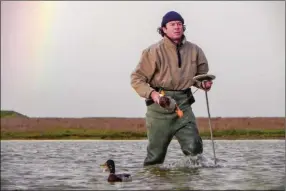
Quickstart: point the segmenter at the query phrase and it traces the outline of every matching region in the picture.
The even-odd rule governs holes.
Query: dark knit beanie
[[[163,16],[161,24],[161,27],[165,26],[168,22],[173,21],[181,21],[182,23],[183,24],[184,24],[184,20],[180,14],[174,11],[171,11],[167,13]]]

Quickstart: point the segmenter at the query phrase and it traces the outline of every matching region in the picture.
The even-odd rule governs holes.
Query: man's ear
[[[166,34],[167,30],[166,27],[162,27],[163,32]]]

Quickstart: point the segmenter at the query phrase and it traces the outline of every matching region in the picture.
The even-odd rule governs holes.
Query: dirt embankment
[[[146,131],[144,118],[38,118],[11,117],[7,118],[1,118],[1,132],[18,131],[48,131],[49,129],[62,128],[82,128],[86,129],[109,130],[131,131],[138,132],[144,132]],[[227,130],[266,130],[285,129],[285,118],[278,118],[272,117],[274,118],[211,118],[212,126],[214,131]],[[208,118],[197,118],[197,122],[199,127],[200,132],[205,132],[209,130]]]

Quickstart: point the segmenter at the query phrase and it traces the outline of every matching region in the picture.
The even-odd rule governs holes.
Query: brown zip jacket
[[[166,35],[163,39],[156,43],[143,50],[140,60],[135,69],[131,74],[131,85],[138,95],[149,100],[151,92],[155,89],[152,87],[161,87],[165,89],[174,90],[184,90],[193,86],[200,88],[200,84],[194,82],[193,77],[200,74],[205,74],[209,71],[208,62],[204,53],[202,49],[197,45],[188,41],[184,38],[179,49],[176,44],[172,42]],[[179,55],[177,51],[178,49],[180,54]]]

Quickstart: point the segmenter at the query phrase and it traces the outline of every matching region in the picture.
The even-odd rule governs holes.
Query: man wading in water
[[[138,94],[140,96],[146,99],[147,110],[146,117],[146,123],[148,139],[147,155],[144,161],[144,166],[158,164],[163,164],[168,147],[174,135],[176,137],[181,147],[183,153],[187,156],[194,156],[203,153],[203,143],[198,131],[195,117],[191,106],[195,101],[190,88],[192,86],[208,91],[212,85],[212,81],[199,82],[192,80],[194,76],[207,73],[209,69],[206,57],[202,49],[197,45],[186,40],[184,33],[185,29],[184,20],[180,14],[174,11],[170,11],[164,15],[159,32],[163,38],[158,42],[150,46],[143,51],[140,61],[131,75],[131,85]],[[160,90],[164,91],[165,95],[173,98],[184,113],[183,117],[179,118],[175,111],[169,111],[160,106]]]

